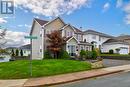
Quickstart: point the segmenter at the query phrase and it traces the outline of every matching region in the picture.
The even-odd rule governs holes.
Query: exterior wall
[[[129,52],[129,45],[121,44],[103,44],[102,52],[109,52],[110,49],[113,49],[115,54],[116,53],[117,53],[115,49],[122,47],[128,48],[128,54]]]
[[[47,50],[47,45],[49,45],[49,42],[47,42],[47,38],[48,39],[46,35],[46,34],[50,34],[52,32],[56,30],[60,30],[64,25],[64,24],[59,18],[55,20],[49,24],[44,27],[44,50]]]
[[[37,39],[33,39],[32,42],[32,59],[42,59],[43,57],[44,50],[42,50],[42,38],[43,40],[42,36],[39,35],[42,34],[43,30],[42,32],[42,27],[36,22],[34,22],[34,24],[33,29],[34,27],[32,34],[32,36],[37,36]],[[40,52],[40,50],[41,50],[41,51]]]
[[[62,37],[67,37],[74,36],[74,29],[73,31],[72,27],[68,26],[66,28],[62,30]]]
[[[23,56],[28,56],[32,53],[31,52],[30,50],[23,49]]]
[[[78,41],[83,41],[83,35],[78,33],[78,35],[76,32],[75,37]]]
[[[103,37],[102,37],[98,35],[86,34],[84,35],[83,36],[83,40],[87,39],[85,40],[90,43],[94,41],[94,43],[95,41],[98,49],[100,44],[101,45],[106,41],[111,38]],[[93,38],[94,37],[96,38]]]
[[[67,42],[66,46],[66,50],[69,54],[70,52],[69,51],[69,47],[67,46],[74,45],[75,47],[75,52],[77,56],[78,52],[76,49],[76,48],[78,45],[77,41],[73,39],[71,39],[71,40]]]

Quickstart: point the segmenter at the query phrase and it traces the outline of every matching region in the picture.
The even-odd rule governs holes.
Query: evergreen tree
[[[21,49],[20,51],[20,55],[23,56],[23,50]]]
[[[11,56],[15,56],[14,50],[12,48],[11,52]]]
[[[19,51],[20,50],[16,49],[16,54],[14,55],[19,56]]]

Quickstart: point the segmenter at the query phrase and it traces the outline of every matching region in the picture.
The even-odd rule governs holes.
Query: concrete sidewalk
[[[42,86],[42,87],[44,86],[53,85],[57,84],[70,82],[79,80],[86,79],[94,77],[106,75],[119,72],[127,70],[130,70],[130,65],[122,65],[124,66],[120,66],[105,68],[99,69],[87,71],[78,72],[67,74],[52,76],[47,77],[35,78],[28,79],[16,80],[0,80],[0,87],[38,87]]]

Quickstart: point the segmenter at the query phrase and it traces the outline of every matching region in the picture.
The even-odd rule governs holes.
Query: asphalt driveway
[[[110,59],[103,59],[104,66],[107,67],[118,66],[123,65],[130,64],[130,60],[122,60]]]
[[[87,80],[83,80],[71,83],[64,84],[56,86],[52,86],[55,87],[130,87],[130,72],[126,72],[124,73],[125,72],[121,73],[105,76],[96,78],[94,78]]]

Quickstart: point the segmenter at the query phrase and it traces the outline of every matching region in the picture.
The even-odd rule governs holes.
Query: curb
[[[55,85],[62,84],[70,82],[72,82],[80,80],[88,79],[101,76],[112,74],[117,73],[124,71],[125,70],[119,70],[115,71],[107,72],[104,73],[91,76],[83,77],[69,80],[65,81],[55,82],[47,84],[43,84],[35,85],[31,85],[31,86],[24,84],[23,87],[37,87],[50,86]]]

